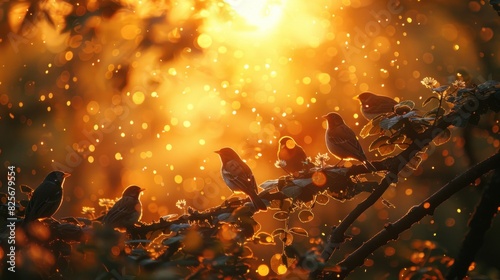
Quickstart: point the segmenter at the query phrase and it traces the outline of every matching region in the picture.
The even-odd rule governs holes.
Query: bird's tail
[[[373,172],[376,172],[377,170],[377,169],[372,163],[367,160],[366,160],[362,162],[365,167],[369,170]]]
[[[250,193],[249,196],[254,206],[257,210],[267,210],[267,207],[263,200],[255,193]]]

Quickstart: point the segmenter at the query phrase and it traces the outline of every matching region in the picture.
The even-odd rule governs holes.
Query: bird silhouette
[[[249,167],[239,156],[233,149],[227,147],[214,152],[219,154],[222,163],[221,172],[222,177],[228,187],[234,192],[242,192],[248,195],[256,209],[261,210],[266,210],[267,208],[265,204],[257,194],[258,189],[256,183],[253,173]]]
[[[338,113],[332,112],[322,117],[327,120],[327,128],[325,134],[325,139],[328,150],[331,154],[340,159],[339,163],[343,160],[359,160],[365,167],[371,171],[375,171],[377,170],[368,160],[354,132],[345,123],[342,117]]]
[[[70,176],[71,174],[60,171],[51,171],[45,178],[39,186],[35,189],[27,206],[25,211],[25,215],[23,223],[26,224],[35,220],[52,217],[57,211],[62,203],[63,195],[63,184],[66,177]]]
[[[367,120],[371,120],[379,115],[386,113],[394,112],[394,106],[398,104],[398,102],[391,98],[386,96],[379,95],[369,92],[364,92],[355,97],[355,99],[358,99],[361,105],[360,109],[362,114]]]
[[[139,187],[135,185],[128,186],[123,192],[122,196],[105,215],[102,220],[103,224],[110,227],[117,228],[127,228],[131,227],[141,219],[142,213],[142,204],[140,200],[140,196],[145,189]]]
[[[303,148],[299,145],[296,142],[292,137],[288,136],[282,136],[279,141],[279,145],[277,154],[278,160],[285,163],[279,166],[286,172],[293,175],[294,177],[298,177],[302,171],[308,170],[315,166],[309,160]]]

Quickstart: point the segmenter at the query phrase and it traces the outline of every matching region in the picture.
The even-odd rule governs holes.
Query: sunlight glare
[[[258,29],[269,29],[277,24],[280,20],[283,14],[284,1],[274,0],[256,0],[252,1],[240,0],[225,0],[225,2],[229,4],[245,21],[249,25]]]

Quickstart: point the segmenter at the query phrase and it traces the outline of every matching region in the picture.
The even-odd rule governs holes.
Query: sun
[[[277,25],[282,17],[285,4],[284,0],[255,0],[251,1],[243,0],[225,0],[244,21],[250,26],[260,30],[269,29]]]

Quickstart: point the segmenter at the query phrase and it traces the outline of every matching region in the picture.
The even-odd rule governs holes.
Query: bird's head
[[[367,102],[367,100],[374,96],[374,94],[370,92],[364,92],[354,97],[353,99],[355,99],[359,100],[361,104],[363,104]]]
[[[339,125],[344,124],[344,120],[343,119],[339,114],[334,112],[331,112],[326,115],[322,116],[323,118],[327,120],[329,126],[335,127]]]
[[[295,141],[292,137],[288,136],[284,136],[280,138],[279,143],[280,147],[285,148],[292,149],[296,146],[296,142]]]
[[[65,178],[70,176],[72,174],[60,171],[51,171],[46,177],[44,181],[49,181],[57,183],[62,185],[62,182],[63,184]]]
[[[139,187],[135,185],[130,185],[132,186],[129,186],[123,191],[122,196],[127,196],[137,198],[140,196],[145,189]]]
[[[227,162],[227,161],[240,158],[238,154],[232,149],[228,147],[225,147],[217,151],[214,152],[218,154],[219,154],[220,157],[222,162]]]

